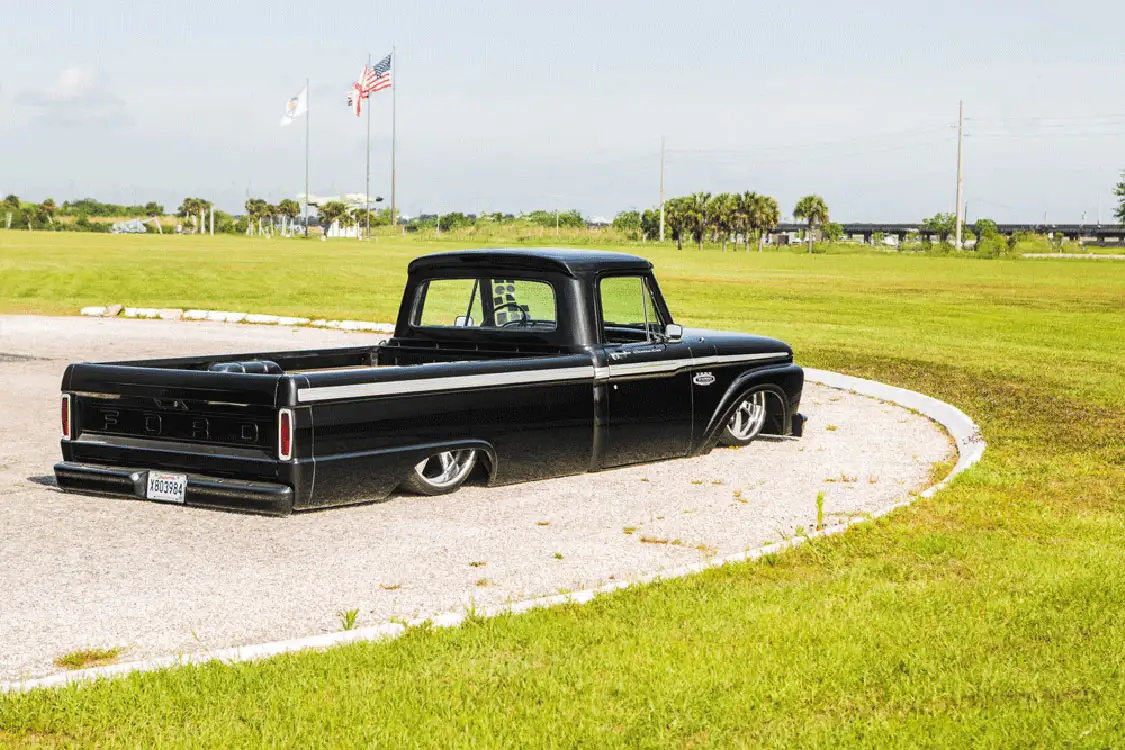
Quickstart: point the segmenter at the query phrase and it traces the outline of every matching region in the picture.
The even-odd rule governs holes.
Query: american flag
[[[376,63],[372,66],[365,68],[363,81],[365,89],[367,93],[376,92],[391,87],[391,73],[392,55],[389,54],[384,58]]]
[[[392,55],[388,55],[372,66],[365,66],[358,81],[356,81],[348,95],[348,102],[357,116],[361,115],[362,100],[369,98],[370,93],[380,91],[391,87],[391,70]]]

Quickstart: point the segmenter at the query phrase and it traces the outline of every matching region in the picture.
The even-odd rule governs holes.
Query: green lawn
[[[770,559],[606,596],[588,605],[475,622],[450,631],[415,630],[398,641],[285,656],[262,663],[173,670],[77,688],[0,698],[0,744],[130,746],[647,746],[1119,746],[1125,743],[1125,400],[1125,264],[1094,261],[984,261],[939,257],[678,251],[637,246],[654,264],[679,322],[773,334],[793,343],[801,363],[877,379],[927,392],[962,407],[980,424],[990,445],[981,463],[939,494],[883,519]],[[392,320],[410,257],[458,245],[384,238],[379,244],[175,237],[126,237],[0,232],[0,311],[71,313],[82,305],[112,302]]]

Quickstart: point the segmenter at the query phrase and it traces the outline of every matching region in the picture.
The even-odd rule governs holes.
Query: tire
[[[730,446],[741,446],[749,444],[760,434],[765,423],[767,415],[766,399],[767,395],[765,391],[757,391],[742,397],[724,428],[720,439],[721,443]]]
[[[434,496],[447,494],[457,491],[471,473],[477,461],[477,450],[456,450],[437,453],[416,464],[409,475],[399,486],[404,490],[418,495]]]

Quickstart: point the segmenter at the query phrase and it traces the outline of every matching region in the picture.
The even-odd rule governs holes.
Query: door
[[[602,377],[607,405],[605,429],[599,444],[599,464],[602,468],[687,455],[692,437],[691,351],[685,342],[667,340],[663,332],[667,321],[661,320],[646,276],[603,276],[598,282],[603,359]]]

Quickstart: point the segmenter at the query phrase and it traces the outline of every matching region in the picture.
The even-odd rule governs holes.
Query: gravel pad
[[[452,496],[425,498],[394,494],[387,502],[280,518],[246,516],[125,499],[65,494],[55,489],[51,468],[58,459],[58,388],[66,362],[377,343],[378,336],[308,329],[158,321],[0,316],[1,376],[6,386],[0,398],[0,631],[0,680],[57,672],[53,658],[82,647],[121,648],[125,660],[283,639],[340,629],[339,612],[358,608],[357,626],[510,602],[634,577],[710,557],[745,551],[816,526],[816,496],[823,491],[825,524],[885,508],[928,484],[931,465],[954,456],[948,436],[928,419],[887,403],[811,384],[806,386],[802,410],[811,419],[801,440],[761,440],[740,450],[718,449],[707,456],[499,488],[469,486]]]

